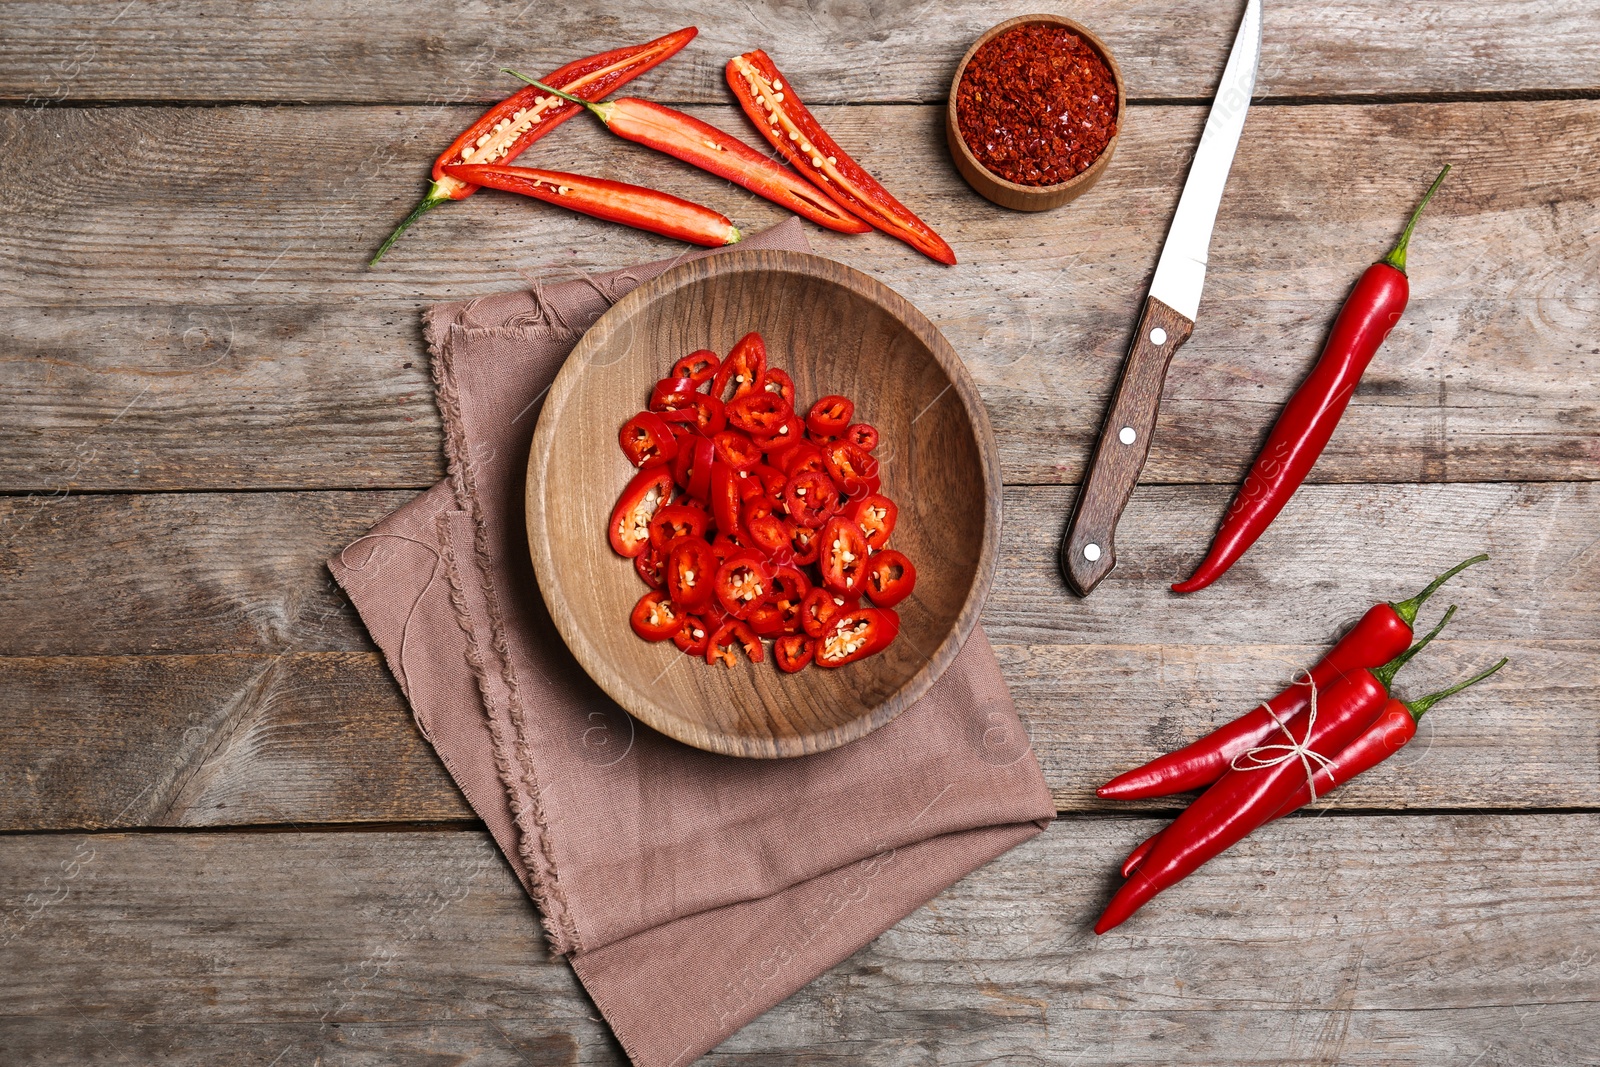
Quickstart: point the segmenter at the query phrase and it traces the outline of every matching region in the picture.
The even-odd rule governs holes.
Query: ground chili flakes
[[[1044,186],[1065,182],[1087,169],[1102,153],[1117,130],[1117,84],[1105,62],[1084,38],[1064,26],[1032,22],[1001,33],[980,47],[967,65],[957,89],[957,119],[962,138],[980,163],[999,177],[1021,185]]]

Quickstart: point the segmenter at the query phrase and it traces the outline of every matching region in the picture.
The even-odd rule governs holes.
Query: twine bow
[[[1334,761],[1309,748],[1309,740],[1312,735],[1318,714],[1318,690],[1309,671],[1302,669],[1299,673],[1305,675],[1305,682],[1311,689],[1305,737],[1298,740],[1294,738],[1287,725],[1266,702],[1261,705],[1288,740],[1289,744],[1265,744],[1254,747],[1234,758],[1230,765],[1235,770],[1245,771],[1271,768],[1298,758],[1305,770],[1312,803],[1317,799],[1313,761],[1322,769],[1332,768]],[[1278,753],[1270,758],[1262,758],[1267,753]]]

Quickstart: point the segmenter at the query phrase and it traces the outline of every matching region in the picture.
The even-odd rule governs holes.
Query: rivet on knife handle
[[[1125,360],[1061,544],[1060,554],[1062,573],[1072,590],[1086,597],[1115,565],[1115,528],[1138,480],[1147,456],[1158,413],[1163,383],[1172,354],[1189,338],[1195,324],[1153,296],[1148,298]]]

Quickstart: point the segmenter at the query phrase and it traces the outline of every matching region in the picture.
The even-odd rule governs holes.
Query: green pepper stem
[[[511,68],[501,68],[502,72],[510,74],[541,90],[552,94],[571,103],[576,104],[588,109],[605,122],[609,121],[608,117],[613,105],[595,103],[554,88],[536,79],[531,78]]]
[[[1488,554],[1483,553],[1463,561],[1437,577],[1418,594],[1408,600],[1390,604],[1391,608],[1409,625],[1413,624],[1420,608],[1442,585],[1459,572],[1472,565],[1489,559]]]
[[[1507,664],[1508,658],[1503,658],[1491,667],[1470,678],[1441,691],[1426,696],[1405,705],[1411,712],[1414,718],[1419,720],[1434,704],[1451,695],[1475,684],[1494,674]]]
[[[1409,240],[1422,212],[1452,168],[1450,164],[1446,164],[1436,178],[1412,214],[1400,238],[1383,262],[1399,270],[1403,275],[1406,271],[1406,257]]]
[[[430,188],[430,193],[417,206],[391,233],[380,246],[369,262],[369,267],[376,265],[408,228],[425,214],[440,204],[449,201],[449,196],[440,195]],[[433,189],[437,188],[436,182]]]
[[[1434,639],[1450,621],[1457,609],[1457,605],[1451,605],[1442,618],[1428,634],[1394,659],[1373,671],[1374,675],[1383,686],[1386,691],[1391,688],[1394,676],[1406,663]]]

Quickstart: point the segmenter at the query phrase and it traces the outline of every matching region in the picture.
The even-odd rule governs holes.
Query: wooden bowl
[[[821,257],[785,251],[736,250],[682,264],[626,295],[587,332],[566,362],[546,398],[530,453],[526,492],[528,538],[540,590],[560,632],[582,666],[617,703],[647,725],[696,748],[748,758],[794,756],[834,748],[882,726],[922,696],[954,658],[976,621],[992,580],[1000,523],[1000,480],[995,444],[982,401],[961,361],[933,324],[898,294],[860,272]],[[647,590],[631,563],[609,549],[606,526],[617,496],[634,471],[617,446],[618,428],[646,402],[648,391],[677,358],[702,347],[724,354],[751,329],[764,335],[771,364],[792,374],[800,404],[834,392],[856,400],[856,418],[879,428],[882,488],[902,509],[890,544],[908,555],[919,571],[914,594],[897,606],[903,624],[897,641],[879,655],[831,671],[812,667],[790,676],[776,670],[769,645],[764,662],[717,668],[680,652],[672,642],[647,643],[631,632],[628,613]]]
[[[1015,210],[1042,211],[1070,202],[1089,190],[1099,179],[1111,161],[1126,118],[1125,86],[1120,68],[1107,46],[1085,26],[1069,18],[1051,14],[1034,14],[1009,19],[991,28],[972,45],[957,67],[947,102],[946,121],[947,140],[958,171],[975,190],[993,202]],[[1068,181],[1048,186],[1029,186],[1009,181],[990,171],[974,155],[961,135],[957,119],[957,90],[967,66],[980,47],[1001,33],[1021,25],[1044,23],[1066,27],[1084,39],[1108,66],[1116,85],[1117,130],[1102,152],[1090,166]]]

